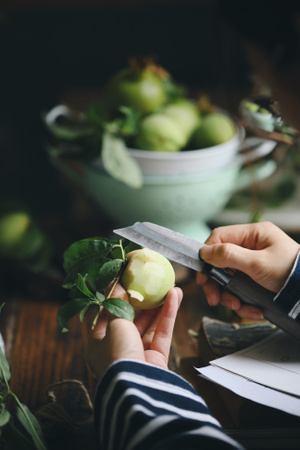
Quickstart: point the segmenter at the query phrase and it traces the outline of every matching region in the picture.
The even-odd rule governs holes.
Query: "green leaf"
[[[101,261],[101,263],[97,264],[89,269],[86,278],[87,283],[91,286],[94,291],[98,290],[97,289],[97,285],[96,282],[98,273],[103,264],[111,260],[107,258],[103,258]]]
[[[110,298],[105,300],[104,300],[102,304],[104,308],[112,314],[118,317],[124,318],[133,322],[135,314],[134,309],[131,305],[124,300],[117,298]]]
[[[100,304],[101,303],[105,300],[105,297],[103,293],[97,291],[96,293],[96,297]]]
[[[86,297],[90,299],[94,299],[94,295],[88,288],[86,284],[85,279],[81,274],[78,274],[78,277],[76,283],[71,289],[69,295],[72,299],[77,298],[81,298]]]
[[[2,427],[6,425],[10,419],[11,415],[9,411],[6,409],[4,405],[2,405],[2,409],[0,413],[0,427]]]
[[[37,450],[46,450],[46,446],[44,440],[42,431],[38,421],[34,415],[32,414],[27,406],[19,402],[16,408],[16,417],[31,437],[34,443]]]
[[[4,382],[6,384],[10,379],[11,375],[9,365],[4,354],[0,347],[0,381]]]
[[[89,238],[74,242],[64,253],[64,268],[67,274],[63,286],[67,288],[72,286],[76,281],[79,273],[83,276],[87,274],[91,267],[99,263],[101,259],[105,258],[110,251],[114,244],[106,239],[104,238],[96,237],[94,238]]]
[[[116,278],[119,273],[123,263],[123,260],[119,259],[115,259],[107,262],[101,267],[98,273],[96,281],[97,290],[100,290],[106,287],[110,282]]]
[[[87,304],[80,312],[79,315],[79,319],[82,324],[86,311],[88,310],[88,309],[90,305],[91,304]]]
[[[103,127],[105,123],[108,119],[107,111],[104,104],[99,101],[95,101],[90,105],[88,107],[84,113],[84,118],[86,122],[95,127]]]
[[[0,306],[0,314],[5,304],[5,302],[3,302]]]
[[[69,320],[78,314],[85,308],[91,304],[96,303],[87,298],[79,298],[71,300],[58,309],[57,318],[58,323],[62,329],[67,332],[67,329],[64,329],[66,324],[67,324]]]
[[[21,433],[19,429],[14,426],[12,416],[10,420],[2,429],[1,438],[1,442],[4,442],[8,449],[29,450],[35,450],[36,448],[32,441],[31,441],[22,433]]]
[[[118,109],[122,116],[117,118],[112,122],[107,125],[107,131],[108,131],[125,136],[132,136],[136,134],[138,130],[139,124],[141,117],[141,113],[135,109],[127,106],[122,106]]]
[[[139,166],[133,158],[129,154],[123,140],[114,136],[110,132],[105,132],[103,136],[101,157],[103,166],[110,176],[121,182],[133,188],[140,188],[143,183],[142,173]]]
[[[124,247],[125,254],[129,253],[130,252],[135,250],[143,248],[140,245],[130,241],[125,240],[128,241],[123,243]]]

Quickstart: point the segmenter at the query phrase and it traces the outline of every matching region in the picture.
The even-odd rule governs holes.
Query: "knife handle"
[[[262,309],[265,318],[280,328],[297,338],[300,339],[300,324],[290,317],[278,306],[274,300],[276,294],[260,285],[254,281],[249,276],[242,272],[236,271],[229,281],[224,287],[225,289],[239,298],[243,302],[247,304],[256,306]]]

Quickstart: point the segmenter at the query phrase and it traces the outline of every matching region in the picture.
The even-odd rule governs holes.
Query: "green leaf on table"
[[[110,251],[114,244],[106,239],[98,237],[100,238],[89,238],[74,242],[64,253],[64,268],[67,274],[63,284],[64,287],[69,288],[76,282],[79,273],[83,276],[87,274],[91,267],[98,263],[101,259],[105,258]]]
[[[1,433],[1,438],[3,442],[4,442],[8,449],[29,450],[36,450],[36,447],[30,439],[26,436],[15,426],[13,422],[12,416],[8,423],[2,428]]]
[[[0,348],[0,381],[4,383],[7,383],[10,379],[11,375],[9,365],[4,354]]]
[[[72,300],[71,300],[62,306],[60,308],[57,313],[57,320],[59,325],[62,329],[63,332],[68,331],[65,327],[69,320],[74,317],[78,314],[85,308],[90,305],[95,303],[88,298],[84,297],[86,298],[76,298]]]
[[[110,176],[123,183],[133,188],[140,188],[143,183],[142,173],[139,166],[133,158],[129,154],[124,141],[108,132],[104,132],[103,136],[101,156],[103,166]]]
[[[46,446],[44,440],[42,431],[39,423],[35,416],[32,414],[27,406],[19,402],[16,408],[16,417],[31,437],[34,443],[37,450],[46,450]]]
[[[134,309],[131,305],[124,300],[117,298],[110,298],[103,301],[102,306],[109,312],[117,317],[128,319],[128,320],[133,321],[134,319],[135,314]]]
[[[98,272],[98,273],[96,281],[97,290],[99,291],[104,288],[112,281],[117,277],[119,273],[123,263],[123,260],[119,259],[114,259],[104,263]]]
[[[0,413],[0,427],[1,427],[5,426],[8,422],[10,420],[11,416],[10,412],[2,405],[2,409]]]

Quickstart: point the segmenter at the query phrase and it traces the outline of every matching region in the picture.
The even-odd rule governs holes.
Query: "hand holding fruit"
[[[137,315],[134,323],[125,319],[112,317],[109,313],[101,314],[98,319],[89,336],[87,348],[87,359],[91,369],[99,379],[111,363],[120,359],[132,359],[140,361],[145,361],[163,368],[167,368],[172,335],[178,309],[182,299],[182,292],[180,288],[172,288],[168,293],[163,304],[160,308],[143,310]],[[119,283],[112,294],[115,297],[126,299],[126,292]]]
[[[160,306],[164,301],[169,290],[174,287],[175,275],[172,265],[164,256],[148,249],[144,249],[126,240],[111,241],[105,238],[95,237],[75,242],[64,252],[64,265],[66,276],[63,287],[70,289],[69,294],[72,299],[60,308],[57,316],[58,322],[63,331],[67,331],[66,323],[78,313],[81,321],[89,307],[94,305],[98,305],[98,315],[105,310],[118,317],[124,318],[133,321],[135,313],[134,307],[140,309],[150,309]],[[113,296],[113,288],[119,282],[127,290],[129,302]],[[111,292],[104,294],[106,286],[112,285]]]

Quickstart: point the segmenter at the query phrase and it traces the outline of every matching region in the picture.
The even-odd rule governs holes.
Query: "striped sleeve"
[[[282,312],[286,314],[300,324],[300,251],[298,254],[292,270],[283,287],[279,293],[275,296],[274,301],[277,305],[281,308]]]
[[[95,401],[95,422],[100,448],[107,450],[148,450],[186,449],[241,449],[242,447],[226,435],[221,428],[219,423],[210,413],[205,403],[190,384],[181,377],[170,371],[162,369],[150,364],[129,360],[121,360],[110,366],[98,386]]]

